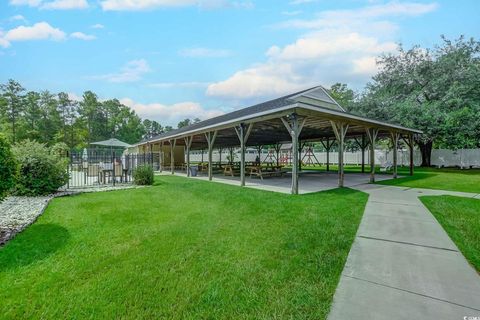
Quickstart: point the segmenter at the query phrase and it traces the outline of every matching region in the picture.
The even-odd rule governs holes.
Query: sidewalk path
[[[451,195],[480,198],[478,194],[386,186],[368,184],[356,186],[352,188],[368,193],[369,199],[358,231],[350,252],[337,289],[328,319],[333,320],[366,319],[370,320],[383,319],[395,320],[400,319],[462,319],[466,316],[480,316],[480,276],[466,260],[441,226],[417,197],[424,195]]]

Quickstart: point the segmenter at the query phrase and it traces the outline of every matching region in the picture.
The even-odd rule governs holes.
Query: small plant
[[[149,165],[140,165],[134,170],[133,175],[134,183],[138,185],[152,185],[154,180],[154,173],[153,168]]]
[[[10,145],[3,136],[0,135],[0,201],[5,197],[7,193],[14,185],[15,179],[17,172],[18,167],[10,148]]]
[[[14,190],[15,194],[29,196],[44,195],[52,193],[56,191],[67,183],[69,178],[67,171],[65,159],[53,153],[43,144],[30,140],[26,140],[15,145],[12,149],[14,155],[19,164],[19,173]]]

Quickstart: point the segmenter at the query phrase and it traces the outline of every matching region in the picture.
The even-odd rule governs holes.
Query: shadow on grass
[[[310,192],[305,194],[301,194],[300,197],[304,198],[315,197],[319,195],[324,195],[341,196],[345,196],[350,195],[357,194],[360,192],[359,191],[346,187],[340,187],[342,188],[337,188],[325,190],[323,190],[315,192]]]
[[[401,185],[405,183],[406,182],[416,181],[430,178],[434,177],[438,175],[437,173],[429,172],[417,172],[412,176],[402,176],[397,179],[390,179],[381,181],[377,181],[376,184],[391,185]],[[399,172],[399,176],[403,174]]]
[[[46,258],[62,247],[67,243],[69,236],[68,230],[60,226],[53,224],[33,224],[9,242],[2,248],[0,248],[0,272],[6,270],[28,265]]]

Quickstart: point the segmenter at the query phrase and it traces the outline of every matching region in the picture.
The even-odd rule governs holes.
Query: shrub
[[[7,193],[14,185],[16,175],[18,167],[10,148],[10,145],[3,136],[0,135],[0,201],[5,197]]]
[[[32,196],[49,194],[54,192],[67,183],[69,178],[67,172],[65,159],[52,154],[45,145],[34,141],[26,140],[13,146],[13,152],[19,164],[19,174],[15,186],[15,194]]]
[[[133,175],[134,183],[138,185],[152,185],[153,183],[154,177],[154,173],[153,168],[149,165],[140,165],[134,170]]]
[[[68,145],[62,142],[60,142],[53,145],[50,150],[50,153],[54,156],[60,159],[66,159],[68,158],[69,150]]]

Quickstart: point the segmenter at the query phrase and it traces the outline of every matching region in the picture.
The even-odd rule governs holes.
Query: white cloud
[[[53,0],[55,1],[45,2],[40,6],[41,9],[60,10],[81,9],[85,9],[89,7],[88,2],[85,0]]]
[[[159,121],[163,125],[170,125],[175,126],[180,121],[186,118],[192,119],[197,117],[203,120],[217,116],[218,116],[224,113],[223,111],[216,109],[204,109],[199,103],[193,102],[182,102],[169,105],[158,103],[143,104],[135,101],[129,98],[124,98],[119,100],[121,103],[130,107],[141,117]]]
[[[198,103],[189,101],[172,104],[152,103],[141,103],[127,97],[118,100],[123,104],[133,109],[140,117],[158,121],[163,125],[170,125],[175,127],[182,120],[186,118],[194,119],[195,118],[199,118],[203,120],[221,115],[225,113],[222,109],[207,109],[203,107]],[[82,101],[83,97],[73,92],[69,92],[68,95],[69,99],[76,101]],[[98,100],[103,101],[108,100],[105,98],[101,98]]]
[[[282,15],[290,16],[293,16],[301,14],[302,12],[301,10],[297,10],[295,11],[284,11],[283,10]]]
[[[254,7],[251,1],[238,1],[216,0],[102,0],[100,3],[103,10],[108,11],[132,11],[149,10],[168,7],[182,7],[195,6],[206,9],[221,8],[243,8],[248,9]]]
[[[296,5],[308,3],[316,2],[319,0],[294,0],[289,3],[292,5]]]
[[[57,28],[52,27],[51,25],[46,22],[40,22],[30,26],[20,26],[10,30],[0,35],[0,46],[5,47],[9,47],[12,41],[17,41],[40,40],[52,40],[57,41],[64,40],[66,36],[65,32]]]
[[[166,88],[197,88],[206,87],[212,83],[208,82],[197,82],[193,81],[191,82],[165,82],[155,83],[149,84],[150,87],[161,88],[165,89]]]
[[[76,94],[77,93],[70,92],[68,94],[67,92],[69,100],[79,101],[83,100],[83,97]]]
[[[27,5],[31,7],[39,7],[40,9],[57,10],[83,9],[85,9],[89,7],[87,0],[10,0],[10,4],[19,6],[20,5]]]
[[[288,93],[311,86],[320,84],[328,86],[336,82],[343,82],[355,87],[363,85],[377,70],[376,59],[380,54],[394,51],[397,46],[394,40],[398,25],[386,18],[415,16],[429,12],[436,8],[436,4],[426,4],[393,2],[385,4],[368,6],[355,10],[322,11],[317,15],[317,19],[309,20],[290,20],[280,25],[284,27],[304,28],[309,30],[292,43],[284,46],[271,46],[266,52],[266,60],[253,65],[247,69],[238,71],[225,80],[213,83],[207,87],[206,95],[234,100],[244,100],[266,98]]]
[[[6,48],[10,47],[10,42],[6,40],[3,37],[3,35],[0,31],[0,47]]]
[[[207,95],[231,99],[246,99],[258,97],[262,97],[277,96],[296,89],[303,89],[305,85],[292,69],[292,64],[267,62],[248,69],[239,71],[226,80],[209,85],[207,89]]]
[[[10,3],[12,5],[26,5],[34,7],[40,5],[40,3],[44,0],[10,0],[9,4]]]
[[[376,63],[376,58],[372,56],[366,56],[366,57],[355,59],[353,61],[353,72],[357,74],[371,75],[378,71]]]
[[[194,48],[184,49],[179,52],[180,55],[186,57],[192,57],[211,58],[215,58],[226,57],[231,55],[231,52],[229,50],[221,49],[211,49],[207,48],[197,47],[198,48]]]
[[[93,35],[88,35],[81,32],[73,32],[75,33],[71,33],[70,36],[72,38],[74,38],[86,41],[94,40],[97,38]]]
[[[121,83],[128,82],[134,82],[138,81],[142,79],[143,75],[151,71],[150,67],[145,59],[140,59],[136,60],[129,61],[124,67],[123,66],[120,72],[108,74],[88,77],[92,79],[102,80],[106,80],[109,82]]]
[[[314,29],[322,28],[337,27],[341,25],[345,25],[350,27],[363,25],[366,23],[371,23],[373,19],[382,19],[401,16],[405,17],[421,15],[435,10],[439,6],[435,3],[394,2],[389,2],[389,3],[364,7],[359,9],[339,10],[331,10],[320,12],[315,19],[305,20],[299,20],[301,19],[287,21],[279,25],[278,27]]]
[[[104,25],[100,24],[97,23],[97,24],[92,25],[91,28],[96,29],[103,29],[104,27]]]
[[[8,20],[12,21],[16,21],[27,22],[27,19],[22,15],[15,15],[9,18],[11,19]]]

